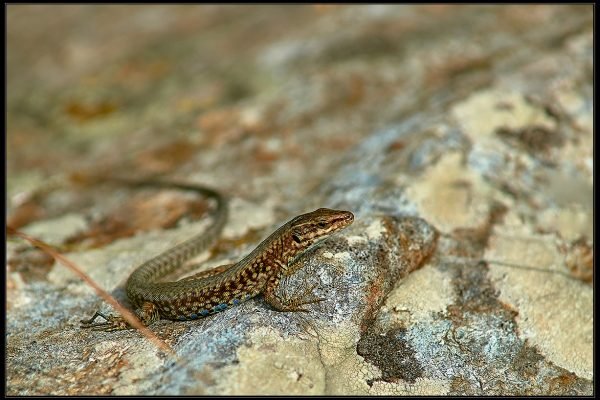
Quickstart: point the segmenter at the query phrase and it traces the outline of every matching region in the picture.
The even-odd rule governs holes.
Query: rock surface
[[[304,267],[283,288],[293,292],[299,283],[316,284],[317,295],[327,298],[306,314],[275,312],[259,297],[219,314],[191,322],[160,321],[150,328],[176,351],[177,359],[167,357],[137,331],[92,332],[79,329],[79,321],[97,309],[110,311],[85,283],[52,259],[19,240],[7,240],[7,395],[129,394],[329,394],[586,395],[593,394],[593,80],[592,5],[476,6],[7,6],[8,25],[8,224],[54,245],[125,304],[124,282],[139,263],[204,229],[210,221],[210,204],[195,196],[174,191],[139,191],[96,183],[94,175],[159,176],[207,184],[222,190],[230,199],[230,221],[215,248],[197,258],[211,266],[237,261],[280,225],[295,215],[323,206],[354,211],[356,222],[304,257]]]

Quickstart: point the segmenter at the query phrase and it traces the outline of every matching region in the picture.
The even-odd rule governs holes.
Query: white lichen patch
[[[34,169],[29,169],[21,171],[12,171],[6,180],[7,198],[7,215],[11,214],[11,208],[20,205],[28,199],[44,184],[48,184],[48,180],[41,172]]]
[[[333,395],[354,395],[367,394],[370,390],[366,380],[380,377],[381,373],[378,368],[364,360],[356,351],[356,346],[360,338],[360,333],[357,326],[348,321],[342,321],[333,328],[318,329],[319,350],[322,362],[326,369],[326,391],[322,394]]]
[[[342,321],[336,325],[334,330],[330,324],[322,327],[316,326],[317,333],[320,344],[320,351],[323,363],[327,366],[331,366],[337,364],[340,360],[340,349],[356,348],[355,347],[360,337],[360,333],[358,327],[349,321]],[[345,355],[341,357],[345,359]]]
[[[518,129],[532,125],[544,127],[550,130],[555,127],[555,122],[541,109],[527,102],[522,94],[500,90],[488,90],[473,94],[469,98],[453,107],[452,114],[462,126],[466,134],[475,142],[483,140],[493,135],[497,128]]]
[[[134,236],[117,240],[102,248],[66,254],[64,255],[103,287],[108,288],[113,287],[122,281],[140,264],[196,234],[203,229],[207,221],[204,221],[196,225],[187,225],[179,229],[166,232],[154,231],[138,234]],[[48,281],[58,285],[64,285],[75,279],[80,279],[66,267],[61,266],[60,268],[53,268],[48,275]]]
[[[362,245],[368,243],[368,239],[363,236],[360,236],[355,235],[351,236],[347,236],[346,239],[347,241],[349,246]]]
[[[270,328],[264,327],[256,330],[250,334],[251,345],[240,347],[237,352],[238,364],[226,366],[220,370],[219,380],[216,385],[216,393],[224,395],[275,395],[279,394],[296,395],[316,395],[324,392],[325,378],[323,366],[319,361],[317,346],[314,341],[302,340],[290,337],[283,339],[277,332]]]
[[[414,384],[408,383],[391,383],[380,381],[374,383],[371,389],[371,394],[382,395],[419,395],[426,396],[447,394],[450,389],[450,381],[442,380],[417,378]]]
[[[66,214],[56,218],[43,220],[42,220],[28,224],[27,226],[22,229],[25,233],[50,244],[59,244],[69,237],[86,228],[87,223],[82,215],[78,214]]]
[[[484,258],[514,264],[519,266],[540,268],[544,271],[505,266],[490,262],[490,277],[500,293],[499,299],[515,308],[518,312],[517,320],[521,337],[537,347],[551,362],[586,379],[593,379],[593,288],[589,285],[555,272],[569,273],[564,264],[564,258],[558,251],[551,237],[536,236],[511,238],[509,234],[494,235]]]
[[[356,347],[360,337],[357,327],[349,323],[345,322],[336,326],[336,329],[327,329],[319,330],[319,348],[322,362],[326,370],[326,390],[324,394],[331,395],[379,395],[419,393],[424,394],[438,394],[448,392],[448,387],[445,382],[424,380],[419,379],[413,384],[402,381],[395,383],[378,381],[382,376],[381,370],[358,354]],[[373,381],[373,385],[369,385],[368,381]]]
[[[375,366],[365,361],[361,356],[356,353],[356,347],[353,348],[337,349],[336,356],[336,363],[330,366],[327,371],[327,395],[366,395],[370,393],[371,389],[366,381],[381,377],[381,371]]]
[[[406,192],[408,198],[416,204],[420,211],[420,215],[427,215],[429,221],[442,231],[448,232],[460,227],[474,227],[479,226],[488,218],[490,188],[479,176],[464,165],[461,154],[455,152],[448,154],[439,160],[439,162],[426,170],[420,180],[408,188]]]
[[[32,302],[36,300],[32,298],[27,291],[21,289],[26,288],[26,284],[23,280],[20,273],[13,272],[7,273],[6,288],[7,292],[6,307],[7,311],[12,309],[26,306],[32,303]]]
[[[377,218],[373,220],[369,226],[367,226],[364,232],[369,240],[370,241],[376,241],[380,239],[382,234],[384,234],[386,231],[381,219]]]
[[[250,229],[256,229],[265,227],[276,222],[273,207],[274,209],[275,199],[267,199],[263,202],[259,203],[252,203],[236,197],[230,200],[229,205],[230,212],[228,221],[223,232],[223,236],[228,237],[239,237],[245,234]],[[287,221],[282,221],[281,224],[285,223]]]
[[[352,259],[352,257],[350,253],[348,252],[339,252],[334,255],[333,258],[339,261],[343,264],[343,262],[350,262]]]
[[[537,225],[545,231],[558,232],[562,238],[568,241],[575,240],[582,236],[589,238],[593,238],[593,215],[589,212],[580,207],[573,206],[573,207],[558,209],[545,209],[538,214],[538,221]]]
[[[561,108],[565,110],[569,115],[573,116],[574,121],[578,127],[591,133],[593,129],[593,115],[595,114],[586,108],[591,107],[591,103],[585,101],[586,99],[579,90],[574,87],[569,87],[562,90],[556,91],[556,99]],[[587,138],[593,138],[593,135],[588,135]]]
[[[163,367],[164,358],[160,357],[155,345],[145,340],[142,344],[138,344],[135,351],[126,351],[124,357],[127,362],[126,367],[122,369],[119,375],[119,386],[115,386],[114,395],[135,395],[150,389],[152,386],[152,381],[145,379],[146,376],[154,374]]]
[[[415,321],[421,322],[424,320],[431,319],[434,313],[444,311],[448,305],[452,303],[452,298],[453,294],[450,279],[447,273],[439,270],[430,265],[424,267],[412,272],[406,279],[400,281],[388,296],[385,305],[392,313],[393,320],[400,323],[406,328]]]
[[[577,206],[589,210],[593,210],[593,182],[589,182],[588,179],[580,174],[570,174],[563,171],[548,171],[540,177],[545,181],[544,190],[547,194],[560,207],[570,207]],[[579,157],[579,155],[574,155],[574,157]],[[592,225],[590,220],[590,230]]]

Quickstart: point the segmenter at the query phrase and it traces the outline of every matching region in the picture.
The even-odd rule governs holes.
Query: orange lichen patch
[[[381,278],[373,281],[367,291],[365,299],[364,299],[366,303],[365,308],[365,317],[362,321],[360,327],[363,332],[369,329],[369,327],[377,314],[379,310],[385,294],[385,291],[383,286],[387,284]]]
[[[390,143],[386,149],[389,152],[398,151],[403,150],[406,146],[407,145],[405,141],[401,140],[397,140],[391,143]]]
[[[324,13],[333,11],[338,8],[342,7],[341,5],[325,4],[315,4],[311,7],[318,13]]]
[[[51,256],[36,248],[24,247],[17,250],[17,254],[15,256],[8,259],[7,263],[11,272],[18,272],[21,276],[24,282],[44,280],[47,274],[52,268],[54,264],[54,260]]]
[[[165,145],[142,153],[137,156],[135,160],[139,167],[143,169],[154,173],[171,171],[177,166],[187,161],[193,156],[195,151],[194,146],[192,143],[186,140],[178,140]]]
[[[169,71],[170,66],[166,61],[160,60],[162,61],[146,62],[132,61],[127,63],[121,67],[116,76],[118,80],[129,85],[133,84],[141,85],[147,83],[163,76]]]
[[[353,74],[349,75],[329,77],[326,82],[328,89],[324,94],[325,97],[323,107],[315,114],[310,115],[311,118],[318,118],[320,113],[327,112],[332,112],[338,110],[346,110],[351,107],[356,106],[362,102],[366,96],[366,83],[364,78],[358,74]]]
[[[204,85],[200,88],[195,88],[186,93],[181,95],[177,100],[175,104],[177,110],[187,114],[198,110],[204,110],[217,105],[222,101],[225,96],[225,90],[223,82],[215,81],[217,82],[211,82]]]
[[[346,83],[345,87],[345,91],[343,93],[343,98],[345,105],[349,106],[353,106],[359,104],[365,97],[365,88],[366,84],[365,79],[361,76],[357,74],[353,74]]]
[[[11,149],[11,153],[14,155],[15,150],[18,149],[29,146],[38,145],[40,144],[40,139],[49,137],[50,135],[43,136],[46,132],[42,132],[31,128],[15,127],[9,127],[8,131],[7,129],[6,140],[7,148]],[[9,156],[11,154],[6,154]]]
[[[237,140],[244,134],[244,130],[241,127],[241,119],[240,110],[233,108],[221,109],[203,113],[197,120],[197,124],[203,134],[203,137],[207,138],[208,142],[214,144],[222,143],[231,140]]]
[[[92,248],[103,246],[120,238],[132,236],[138,231],[146,231],[154,229],[172,228],[183,217],[199,218],[206,213],[207,205],[204,201],[195,201],[172,196],[164,192],[149,197],[140,195],[135,196],[117,210],[102,218],[93,222],[88,230],[77,234],[67,239],[65,243],[71,245],[84,242],[88,246]]]
[[[451,58],[445,59],[440,62],[433,62],[428,65],[424,81],[426,82],[427,86],[431,88],[446,84],[453,79],[460,75],[466,75],[472,73],[476,70],[486,70],[490,65],[490,59],[479,57],[462,57]]]
[[[73,171],[68,174],[67,178],[70,184],[77,186],[89,187],[100,183],[104,180],[103,176],[111,176],[104,171],[101,173],[95,172],[91,170],[85,170],[81,170]]]
[[[280,154],[277,152],[270,150],[263,145],[259,144],[254,152],[255,160],[259,162],[268,163],[278,160],[280,158]]]
[[[495,133],[507,142],[516,144],[531,154],[538,153],[545,153],[552,147],[559,147],[564,143],[564,139],[558,130],[550,129],[542,125],[530,125],[517,129],[513,129],[505,127],[498,128]]]
[[[445,14],[452,10],[453,6],[449,4],[443,5],[445,4],[424,4],[419,6],[419,9],[424,11],[432,15],[441,14]]]
[[[402,251],[404,261],[407,265],[406,271],[401,272],[405,275],[423,266],[427,260],[431,257],[436,247],[439,234],[436,230],[431,241],[415,242],[415,237],[419,236],[414,230],[418,228],[413,221],[404,221],[399,224],[393,218],[387,217],[381,221],[389,237],[389,240],[396,239]]]
[[[110,101],[104,101],[88,103],[84,103],[75,101],[68,102],[64,109],[65,113],[75,120],[81,123],[94,119],[101,118],[113,113],[117,110],[117,103]]]
[[[331,136],[333,137],[324,138],[319,141],[327,148],[333,149],[337,151],[341,151],[350,147],[355,144],[355,140],[350,140],[345,136]]]
[[[12,228],[17,229],[30,223],[30,222],[44,218],[46,214],[44,209],[41,205],[37,203],[35,199],[30,199],[19,205],[15,208],[7,218],[7,225],[11,226]]]
[[[551,395],[562,394],[577,382],[578,378],[576,374],[571,372],[567,372],[559,376],[551,378],[549,384],[549,394]]]
[[[575,277],[587,283],[591,283],[593,278],[593,247],[583,238],[572,242],[566,249],[562,249],[566,252],[565,258],[565,262],[571,273]]]

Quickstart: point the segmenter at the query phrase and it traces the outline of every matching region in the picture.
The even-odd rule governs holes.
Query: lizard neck
[[[266,239],[255,249],[238,264],[245,266],[251,265],[264,273],[275,272],[282,269],[285,270],[289,262],[304,250],[300,248],[293,242],[289,226],[286,224],[278,229]]]

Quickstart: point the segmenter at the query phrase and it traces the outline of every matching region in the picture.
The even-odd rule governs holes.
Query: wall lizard
[[[294,218],[279,228],[262,242],[249,254],[237,263],[220,266],[174,282],[158,282],[161,278],[176,270],[185,261],[208,248],[218,239],[227,219],[227,203],[224,197],[216,191],[205,187],[182,183],[159,181],[135,181],[116,179],[134,186],[154,186],[196,191],[216,201],[216,209],[213,222],[207,230],[143,263],[129,276],[126,285],[127,296],[136,308],[136,314],[146,326],[162,318],[173,320],[192,320],[222,311],[262,293],[268,305],[279,311],[308,311],[301,306],[325,300],[312,295],[312,286],[294,299],[283,299],[275,293],[282,278],[290,275],[300,268],[302,264],[298,260],[308,249],[337,231],[353,223],[354,216],[351,212],[321,208]],[[130,325],[120,316],[106,315],[96,312],[90,320],[82,320],[82,328],[106,331],[130,329]],[[103,317],[104,322],[94,322],[99,317]]]

